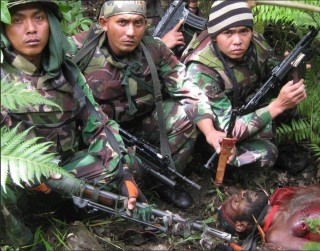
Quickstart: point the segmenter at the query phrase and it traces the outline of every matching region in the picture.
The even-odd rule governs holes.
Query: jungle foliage
[[[42,176],[47,177],[52,173],[59,173],[67,175],[69,174],[58,166],[54,153],[47,153],[48,149],[54,143],[50,142],[38,142],[42,139],[39,137],[29,139],[27,136],[32,127],[23,131],[19,131],[19,124],[9,130],[5,125],[1,127],[1,185],[5,193],[7,182],[12,182],[21,187],[23,183],[33,184],[41,181]],[[27,89],[25,83],[16,83],[12,82],[8,83],[5,79],[1,79],[1,107],[9,111],[13,111],[20,107],[26,107],[43,104],[60,108],[54,103],[46,98],[42,97],[39,93]]]

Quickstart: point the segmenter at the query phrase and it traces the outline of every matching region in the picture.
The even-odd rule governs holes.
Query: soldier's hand
[[[290,81],[282,87],[282,88],[276,99],[269,105],[269,111],[271,115],[272,119],[273,119],[280,114],[286,110],[291,109],[295,107],[300,103],[307,97],[305,89],[304,81],[302,78],[301,80],[294,84],[293,85],[293,81]]]
[[[179,31],[180,28],[184,21],[182,18],[177,25],[170,31],[164,35],[161,39],[164,42],[167,47],[171,49],[178,45],[180,45],[184,46],[185,44],[184,40],[183,33]]]
[[[42,192],[46,194],[50,193],[52,191],[50,187],[48,187],[46,183],[42,182],[40,183],[30,184],[26,183],[25,186],[27,190],[38,191]],[[60,179],[61,178],[61,174],[52,174],[51,173],[50,178],[56,179]]]
[[[129,171],[128,168],[124,168],[123,176],[121,180],[120,180],[118,184],[118,188],[121,194],[127,197],[128,197],[128,204],[127,206],[129,210],[130,210],[134,209],[136,202],[136,201],[143,202],[147,202],[146,198],[139,188],[138,187],[132,175]]]

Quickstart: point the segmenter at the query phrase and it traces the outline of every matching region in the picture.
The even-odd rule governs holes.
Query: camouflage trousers
[[[189,119],[183,107],[177,102],[167,100],[163,102],[163,108],[166,130],[169,146],[176,169],[179,173],[183,173],[184,170],[187,164],[188,158],[192,153],[197,135],[197,130],[195,125]],[[129,126],[132,132],[135,136],[143,139],[154,146],[159,147],[160,141],[160,135],[158,119],[155,109],[150,115],[129,123],[124,123],[125,128]]]
[[[267,139],[255,138],[250,138],[246,140],[237,144],[236,146],[237,154],[231,165],[238,167],[246,165],[250,165],[250,167],[257,168],[269,168],[273,167],[277,158],[278,154],[278,150],[276,146],[271,141]]]

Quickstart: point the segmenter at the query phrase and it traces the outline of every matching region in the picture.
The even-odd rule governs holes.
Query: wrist
[[[284,110],[280,104],[278,104],[277,100],[275,100],[271,102],[268,107],[268,110],[270,114],[272,119],[276,118],[279,115],[284,112],[285,108]]]

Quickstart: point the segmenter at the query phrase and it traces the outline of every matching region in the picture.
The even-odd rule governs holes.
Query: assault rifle
[[[181,27],[180,31],[183,32],[185,41],[191,40],[194,32],[206,30],[207,19],[198,16],[190,12],[186,7],[186,3],[182,0],[174,0],[170,5],[166,12],[152,33],[153,36],[162,38],[166,34],[176,26],[181,19],[185,20]],[[175,48],[176,54],[181,54],[184,46],[179,46]],[[191,35],[188,31],[187,27],[192,31]]]
[[[99,189],[71,176],[64,176],[58,180],[49,178],[46,184],[53,190],[63,195],[63,196],[72,197],[75,205],[80,208],[88,209],[92,212],[97,210],[138,223],[142,224],[164,233],[170,233],[183,236],[185,238],[191,235],[191,230],[203,231],[206,234],[223,240],[229,243],[230,246],[235,247],[240,247],[234,243],[231,234],[209,227],[202,223],[192,221],[189,219],[185,219],[176,214],[158,209],[153,206],[137,202],[134,211],[127,211],[126,206],[128,198],[114,193]]]
[[[301,79],[305,73],[308,50],[313,40],[317,35],[319,31],[319,28],[316,30],[313,26],[308,33],[303,37],[284,60],[272,70],[271,76],[267,80],[254,96],[250,100],[247,104],[243,105],[239,110],[239,115],[244,115],[254,111],[254,110],[258,108],[261,99],[266,98],[272,90],[281,86],[285,81],[288,77],[290,73],[292,74],[297,71],[304,73],[299,75]]]
[[[170,166],[170,161],[168,156],[162,156],[153,146],[148,143],[144,141],[139,139],[122,128],[119,128],[120,135],[121,135],[124,141],[127,146],[136,146],[136,154],[140,159],[142,163],[142,167],[145,172],[151,175],[161,183],[166,185],[172,188],[176,186],[176,182],[168,177],[169,175],[173,175],[199,190],[201,189],[201,186],[184,176],[179,173]]]

